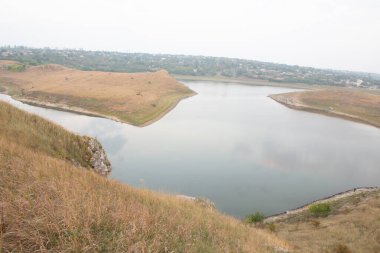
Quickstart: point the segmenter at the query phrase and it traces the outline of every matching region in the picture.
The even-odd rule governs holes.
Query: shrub
[[[326,203],[321,203],[319,204],[314,204],[309,207],[309,211],[313,214],[317,216],[327,216],[331,210],[330,208],[330,204]]]
[[[255,223],[262,222],[264,220],[265,216],[260,212],[256,212],[255,214],[251,214],[247,215],[246,220],[247,223]]]
[[[7,70],[9,71],[16,72],[20,72],[25,71],[26,67],[26,65],[24,64],[14,64],[7,66]]]
[[[352,253],[352,252],[347,246],[342,244],[338,244],[336,247],[335,251],[333,252],[338,253]]]

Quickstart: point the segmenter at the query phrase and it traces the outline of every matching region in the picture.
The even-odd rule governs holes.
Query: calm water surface
[[[311,113],[288,109],[267,97],[267,95],[292,91],[292,89],[206,82],[186,82],[184,83],[199,94],[185,100],[159,121],[149,126],[141,128],[100,118],[91,117],[25,105],[1,94],[1,99],[10,101],[20,107],[50,119],[77,133],[89,135],[98,138],[105,148],[113,166],[111,177],[137,187],[145,187],[159,191],[196,196],[203,196],[212,200],[221,211],[240,217],[252,212],[261,211],[269,215],[296,207],[312,200],[351,188],[362,186],[380,186],[380,130],[371,126]]]

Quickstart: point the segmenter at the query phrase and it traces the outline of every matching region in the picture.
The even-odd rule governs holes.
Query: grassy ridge
[[[144,190],[139,190],[100,176],[92,171],[79,169],[68,162],[64,154],[75,157],[73,150],[80,152],[75,141],[78,137],[47,121],[14,108],[1,102],[0,148],[0,248],[4,252],[265,252],[275,252],[275,248],[288,248],[287,244],[273,235],[250,227],[233,218],[220,214],[214,209],[202,207],[194,202],[167,195]],[[51,151],[56,143],[67,143],[57,147],[59,153]]]

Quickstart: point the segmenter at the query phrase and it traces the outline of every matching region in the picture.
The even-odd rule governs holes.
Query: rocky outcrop
[[[212,209],[216,209],[215,203],[214,203],[210,200],[204,197],[196,197],[185,195],[179,194],[175,196],[177,197],[186,200],[195,202],[197,204],[203,207]]]
[[[88,148],[91,154],[90,163],[93,169],[93,170],[102,175],[106,176],[111,172],[112,168],[110,161],[109,161],[105,152],[99,141],[93,138],[89,138],[88,142],[89,146]]]

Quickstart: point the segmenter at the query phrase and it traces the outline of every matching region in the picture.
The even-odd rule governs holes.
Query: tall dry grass
[[[193,202],[168,195],[149,191],[136,189],[98,175],[91,171],[77,168],[67,161],[46,150],[46,145],[51,143],[45,140],[47,144],[42,146],[38,142],[44,139],[44,131],[36,131],[39,127],[58,128],[49,132],[60,133],[62,129],[44,120],[26,114],[7,105],[0,104],[2,111],[14,111],[16,116],[11,121],[2,121],[0,129],[0,209],[4,218],[1,220],[0,249],[4,252],[265,252],[274,252],[276,247],[287,248],[287,244],[271,234],[248,226],[233,218],[220,214],[216,210],[203,207]],[[59,146],[67,152],[75,147],[75,143],[71,146]],[[8,122],[19,131],[12,131],[6,126]],[[50,134],[50,139],[62,137],[58,135]],[[15,119],[20,119],[23,126],[19,127]],[[36,127],[31,132],[27,129]],[[75,138],[67,135],[66,139]],[[22,137],[28,141],[17,139]],[[32,137],[27,134],[34,132]],[[21,120],[25,118],[34,120]]]
[[[17,143],[29,149],[38,151],[46,154],[50,156],[71,161],[74,161],[84,167],[91,167],[90,163],[91,153],[88,149],[88,138],[74,134],[51,122],[29,113],[27,113],[12,106],[7,103],[0,101],[0,134],[10,142],[13,143]]]

